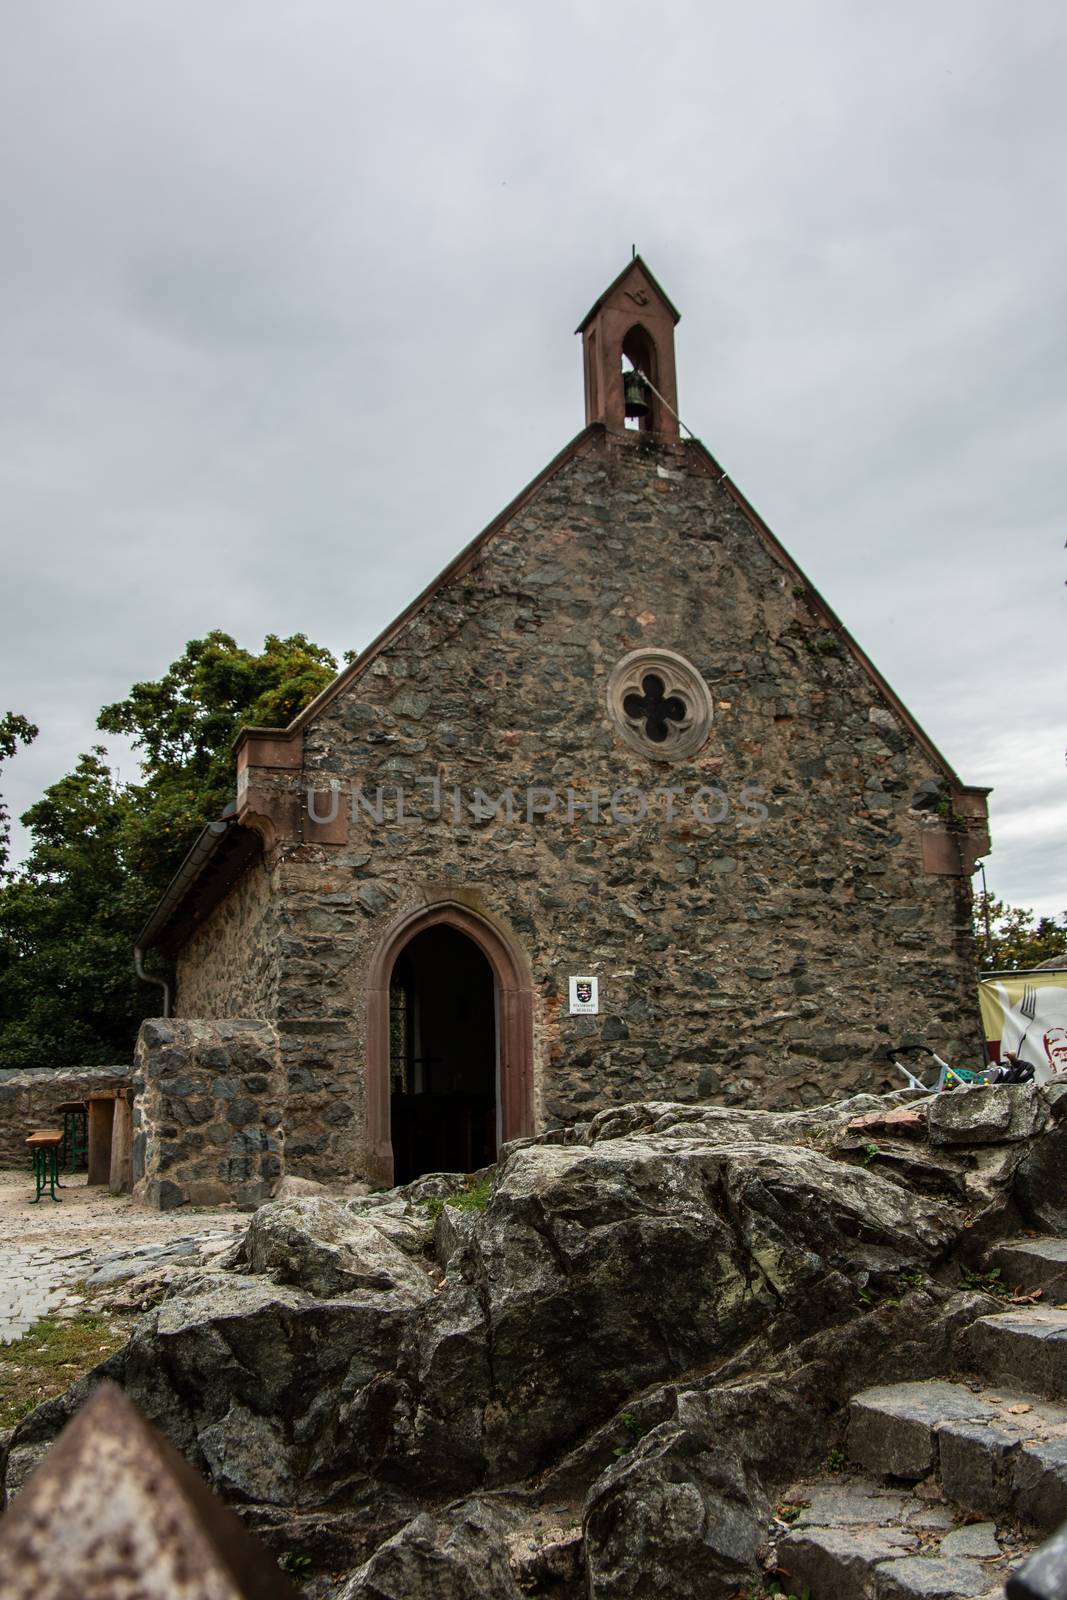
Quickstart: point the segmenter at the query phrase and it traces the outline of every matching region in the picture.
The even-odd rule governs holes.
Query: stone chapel
[[[982,1060],[971,930],[971,871],[986,848],[986,790],[965,785],[703,443],[679,429],[674,340],[679,315],[640,256],[632,259],[582,320],[586,426],[288,728],[244,728],[236,744],[236,802],[197,842],[141,934],[140,947],[158,946],[176,965],[175,1021],[145,1024],[139,1053],[150,1080],[179,1073],[182,1038],[200,1063],[180,1092],[228,1100],[232,1150],[198,1144],[166,1159],[183,1117],[165,1094],[146,1115],[149,1173],[181,1167],[181,1198],[207,1200],[280,1168],[309,1177],[401,1182],[431,1170],[472,1171],[492,1161],[501,1143],[638,1099],[785,1107],[900,1084],[890,1062],[895,1048],[920,1041]],[[236,1116],[225,1051],[254,1036],[260,1070],[244,1083]],[[247,1152],[274,1151],[258,1168]]]

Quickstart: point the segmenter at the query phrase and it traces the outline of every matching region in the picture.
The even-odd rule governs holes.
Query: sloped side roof
[[[769,547],[781,564],[803,584],[828,626],[842,638],[852,656],[872,681],[899,719],[910,731],[935,766],[939,768],[956,789],[974,794],[988,795],[991,789],[965,785],[948,760],[912,714],[820,592],[801,569],[745,496],[699,439],[691,438],[686,445],[701,456],[720,485],[742,512],[754,530]]]
[[[430,602],[445,585],[468,570],[484,547],[545,484],[566,464],[580,454],[605,430],[601,424],[591,424],[581,431],[430,583],[373,641],[284,728],[242,727],[234,740],[235,748],[246,738],[266,736],[277,738],[292,737],[319,716],[350,684],[357,680],[376,658]]]

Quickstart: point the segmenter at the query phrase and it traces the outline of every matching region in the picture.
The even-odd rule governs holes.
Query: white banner
[[[1045,1082],[1067,1071],[1067,970],[1035,971],[981,979],[979,985],[981,1010],[987,1046],[993,1060],[1002,1060],[1009,1051],[1034,1068],[1037,1082]]]

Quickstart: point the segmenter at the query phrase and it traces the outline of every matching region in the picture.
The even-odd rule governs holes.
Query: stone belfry
[[[679,439],[677,388],[674,349],[674,329],[681,317],[640,256],[636,255],[595,303],[576,331],[583,336],[586,424],[601,423],[610,429],[642,431],[662,440]]]

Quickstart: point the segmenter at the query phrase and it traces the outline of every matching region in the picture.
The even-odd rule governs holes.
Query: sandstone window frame
[[[630,652],[617,662],[609,677],[607,692],[607,711],[618,735],[631,750],[653,761],[669,763],[690,759],[704,747],[710,735],[713,718],[713,703],[710,689],[696,667],[678,652],[663,647],[643,647]],[[662,685],[662,702],[680,701],[685,712],[681,717],[670,713],[664,723],[664,738],[657,740],[648,736],[646,716],[628,713],[627,702],[647,699],[645,681],[651,677]]]

